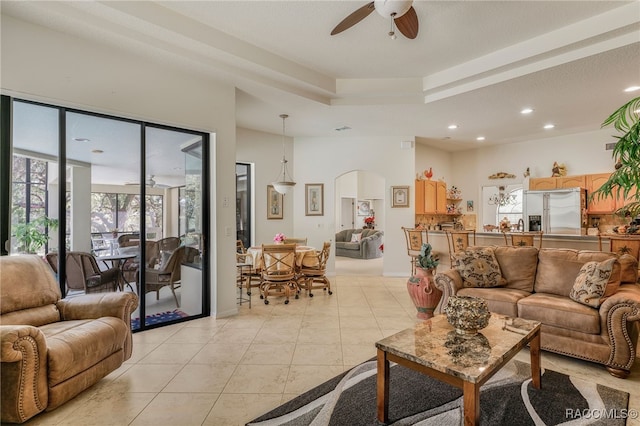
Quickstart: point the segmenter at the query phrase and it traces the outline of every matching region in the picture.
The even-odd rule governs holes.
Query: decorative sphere
[[[409,10],[412,5],[413,1],[411,0],[375,0],[374,3],[375,10],[383,17],[388,18],[395,12],[395,19],[405,14]]]

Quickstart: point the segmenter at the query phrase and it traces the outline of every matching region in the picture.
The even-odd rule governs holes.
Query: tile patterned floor
[[[252,308],[242,304],[239,315],[226,319],[206,318],[135,334],[133,356],[119,369],[88,390],[55,411],[38,416],[26,424],[33,425],[240,425],[349,368],[375,355],[374,341],[415,324],[415,310],[406,292],[406,278],[390,278],[374,276],[339,275],[331,279],[334,294],[330,296],[316,289],[313,299],[305,295],[286,306],[276,297],[266,306],[254,295]],[[640,361],[636,362],[630,379],[622,380],[613,378],[600,366],[543,352],[543,367],[591,379],[599,383],[622,389],[632,394],[630,408],[640,410]],[[529,361],[528,351],[524,350],[516,358]],[[638,419],[627,424],[639,426]]]

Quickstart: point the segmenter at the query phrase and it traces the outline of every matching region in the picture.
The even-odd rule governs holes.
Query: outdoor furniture
[[[106,270],[101,270],[98,265],[95,256],[91,253],[76,251],[71,251],[66,254],[65,273],[66,271],[66,283],[68,290],[76,290],[83,291],[87,294],[101,292],[112,292],[119,288],[121,273],[119,267],[112,267]]]
[[[146,268],[145,273],[145,293],[156,292],[156,300],[159,300],[159,292],[163,287],[168,286],[173,294],[177,307],[181,307],[177,297],[176,290],[181,287],[181,265],[185,263],[194,263],[195,257],[199,255],[199,251],[191,247],[181,246],[175,249],[164,265],[161,263],[158,269]]]

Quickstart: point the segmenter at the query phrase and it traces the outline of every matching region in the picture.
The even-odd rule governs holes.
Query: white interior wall
[[[282,148],[282,135],[271,134],[242,128],[237,128],[236,162],[253,163],[254,190],[252,202],[255,215],[255,221],[252,244],[271,243],[276,233],[283,233],[287,236],[296,237],[293,226],[294,221],[293,217],[294,193],[285,194],[283,204],[283,219],[267,219],[266,205],[267,201],[267,186],[277,179],[281,170]],[[285,137],[285,150],[288,163],[288,171],[292,176],[293,180],[297,182],[296,188],[302,188],[302,200],[304,200],[304,183],[293,173],[294,159],[292,138]]]
[[[323,241],[335,241],[336,178],[350,171],[357,170],[377,174],[384,182],[384,194],[390,193],[390,186],[410,185],[414,178],[414,149],[401,149],[401,141],[412,139],[405,136],[392,137],[364,138],[296,138],[294,144],[295,148],[295,178],[299,184],[295,187],[294,224],[294,232],[307,235],[310,245],[320,246]],[[407,276],[406,245],[401,227],[411,225],[414,221],[413,199],[410,208],[391,208],[389,198],[385,197],[384,206],[375,211],[383,215],[385,224],[383,274],[387,276]],[[325,194],[325,216],[304,216],[304,183],[323,183]],[[334,249],[328,267],[329,271],[335,271]]]
[[[212,133],[211,154],[211,244],[204,248],[210,255],[211,310],[213,316],[225,316],[237,312],[235,274],[235,205],[225,207],[215,201],[227,197],[235,200],[235,87],[215,82],[201,75],[192,74],[124,52],[2,15],[1,28],[2,74],[2,93],[21,98],[131,118]]]

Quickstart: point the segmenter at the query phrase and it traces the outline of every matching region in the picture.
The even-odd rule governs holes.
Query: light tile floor
[[[316,289],[313,299],[305,295],[285,306],[278,297],[265,306],[255,294],[252,309],[243,304],[238,315],[227,319],[206,318],[134,334],[134,354],[127,363],[94,386],[58,409],[38,416],[26,424],[35,425],[241,425],[250,420],[347,369],[375,355],[374,341],[415,324],[415,310],[406,292],[406,278],[392,278],[373,276],[338,275],[332,279],[333,296]],[[614,379],[600,366],[552,354],[543,353],[543,367],[585,378],[632,393],[630,408],[640,409],[640,361],[636,362],[631,376],[627,380]],[[529,356],[526,348],[516,357],[528,362]],[[638,426],[640,422],[636,420],[627,424]]]

